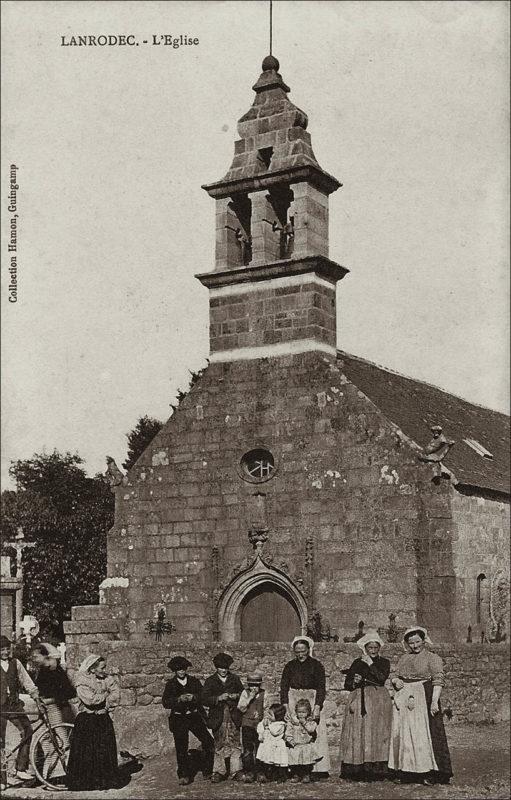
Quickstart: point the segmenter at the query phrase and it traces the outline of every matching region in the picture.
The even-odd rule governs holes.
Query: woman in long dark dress
[[[451,760],[444,727],[440,702],[440,696],[445,682],[442,658],[424,648],[426,643],[431,644],[425,628],[415,625],[404,633],[403,641],[407,654],[400,658],[396,667],[396,677],[391,680],[395,690],[389,763],[389,767],[397,772],[397,780],[417,781],[429,786],[435,783],[447,784],[452,776]]]
[[[99,655],[91,654],[84,659],[75,677],[75,687],[80,704],[72,737],[67,774],[67,781],[69,789],[80,791],[116,788],[122,783],[118,767],[117,748],[115,734],[109,711],[119,700],[119,690],[112,676],[107,675],[105,668],[105,660]]]
[[[313,718],[318,724],[316,745],[320,759],[314,764],[313,773],[319,773],[317,777],[327,777],[330,770],[330,762],[325,718],[322,711],[326,695],[325,671],[321,662],[311,656],[315,644],[308,636],[296,636],[292,643],[294,658],[285,665],[281,678],[280,697],[281,703],[287,706],[288,718],[296,724],[295,706],[299,699],[307,699],[313,709]]]
[[[346,708],[341,739],[341,777],[353,780],[376,780],[388,777],[388,759],[392,713],[392,703],[389,693],[384,685],[390,673],[390,661],[379,655],[383,642],[377,632],[372,630],[356,642],[364,654],[352,663],[346,674],[344,689],[351,691]]]

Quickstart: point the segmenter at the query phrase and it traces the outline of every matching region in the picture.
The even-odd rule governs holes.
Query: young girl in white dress
[[[295,717],[290,719],[287,724],[285,738],[288,745],[288,759],[292,774],[292,782],[310,783],[313,765],[321,759],[315,743],[317,736],[317,723],[313,720],[311,704],[307,699],[301,699],[295,704]]]
[[[275,702],[269,708],[263,720],[258,724],[257,729],[260,743],[257,752],[257,758],[265,767],[266,778],[275,780],[280,783],[285,782],[288,763],[288,749],[284,738],[286,730],[285,716],[286,712],[285,706]]]

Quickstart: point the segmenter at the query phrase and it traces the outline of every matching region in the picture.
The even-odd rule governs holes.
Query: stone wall
[[[187,656],[193,663],[192,673],[203,679],[214,671],[211,658],[220,648],[212,646],[188,647],[182,650],[173,649],[168,643],[155,643],[146,639],[146,643],[101,641],[93,646],[67,644],[70,665],[76,667],[90,648],[106,656],[109,671],[118,675],[121,687],[121,705],[115,712],[114,718],[120,746],[138,754],[151,755],[170,749],[172,742],[167,726],[167,712],[161,707],[161,698],[165,682],[171,675],[167,667],[168,659],[177,652]],[[433,648],[444,659],[446,670],[446,684],[442,699],[443,708],[452,710],[451,724],[468,722],[489,723],[509,719],[509,648],[505,645],[463,645],[443,644]],[[327,676],[327,699],[324,706],[331,745],[338,747],[348,692],[343,691],[343,676],[340,669],[348,667],[361,651],[353,644],[321,644],[316,646],[314,654],[324,664]],[[267,691],[277,699],[281,672],[291,655],[288,644],[235,643],[225,648],[235,659],[232,669],[244,679],[249,671],[260,670],[265,677],[264,684]],[[386,646],[384,653],[395,664],[404,651],[398,644]]]
[[[487,635],[493,623],[487,617],[491,614],[499,615],[500,609],[489,607],[494,604],[496,590],[499,580],[507,580],[509,588],[510,556],[509,542],[510,514],[509,501],[502,498],[476,493],[467,489],[453,491],[451,505],[455,534],[453,538],[453,555],[457,581],[456,604],[456,618],[459,633],[465,640],[469,624],[474,639],[480,639],[482,631]],[[480,615],[478,620],[477,607],[478,603],[477,592],[478,578],[481,574],[485,576],[486,585],[481,587],[482,593]],[[508,588],[507,607],[504,611],[509,637],[509,590]]]

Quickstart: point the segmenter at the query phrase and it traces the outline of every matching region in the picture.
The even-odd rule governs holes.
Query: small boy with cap
[[[241,732],[242,750],[242,759],[244,772],[243,781],[247,783],[253,783],[257,778],[256,755],[259,744],[257,729],[258,724],[262,721],[267,704],[265,700],[265,691],[262,687],[262,675],[257,672],[247,675],[247,686],[241,694],[237,709],[242,712]]]
[[[219,653],[212,659],[217,671],[207,678],[204,685],[202,698],[203,702],[209,709],[208,721],[215,740],[215,749],[212,782],[217,783],[226,778],[227,774],[226,760],[230,759],[230,775],[233,780],[241,780],[242,772],[240,731],[242,714],[238,709],[238,703],[243,687],[240,678],[229,670],[234,658],[224,653]]]
[[[22,737],[32,735],[32,728],[28,717],[23,713],[24,705],[19,693],[25,692],[38,702],[39,692],[23,665],[18,659],[12,657],[11,642],[7,637],[2,635],[0,640],[0,745],[3,751],[5,747],[5,738],[7,719],[18,729]],[[28,738],[19,749],[16,763],[17,777],[21,780],[32,780],[34,776],[28,771],[30,743],[32,739]],[[6,714],[15,712],[19,716],[7,718]]]
[[[167,664],[174,673],[174,677],[166,683],[162,699],[163,708],[170,709],[169,728],[173,735],[175,744],[178,777],[180,785],[188,785],[193,781],[192,769],[188,753],[189,731],[200,741],[204,753],[205,763],[203,769],[203,777],[210,777],[212,769],[214,742],[207,728],[204,717],[205,713],[201,702],[202,684],[197,678],[187,674],[187,670],[192,665],[189,660],[181,656],[175,656]]]

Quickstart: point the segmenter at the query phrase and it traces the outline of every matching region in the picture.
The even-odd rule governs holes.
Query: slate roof
[[[420,446],[425,446],[431,439],[430,425],[437,424],[441,426],[446,437],[456,442],[445,459],[445,466],[453,472],[459,483],[493,491],[509,493],[510,477],[509,417],[504,414],[469,402],[431,385],[404,376],[352,355],[338,351],[339,365],[348,380],[354,384],[393,422],[411,439]],[[473,450],[463,439],[474,439],[493,455],[493,459],[488,459]]]

